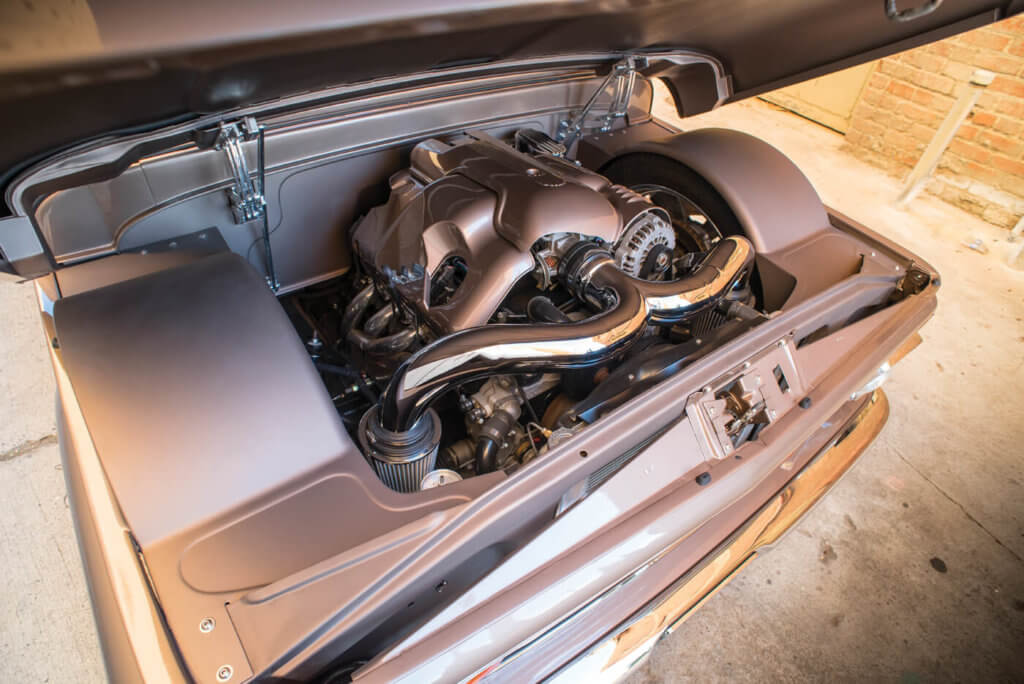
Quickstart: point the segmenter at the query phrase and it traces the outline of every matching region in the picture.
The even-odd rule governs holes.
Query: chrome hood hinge
[[[264,128],[258,124],[254,117],[246,117],[240,121],[220,123],[214,148],[225,153],[230,171],[233,177],[233,186],[228,189],[229,201],[235,223],[242,224],[262,218],[262,238],[265,256],[267,281],[272,290],[276,292],[279,286],[274,267],[271,249],[265,193],[265,143]],[[257,165],[255,179],[249,168],[242,143],[257,141]]]
[[[221,122],[214,148],[225,153],[234,184],[228,191],[232,211],[236,223],[245,223],[259,218],[264,212],[266,205],[262,184],[262,169],[258,169],[258,176],[254,179],[249,167],[242,144],[260,138],[260,129],[254,117],[248,117],[238,122]]]

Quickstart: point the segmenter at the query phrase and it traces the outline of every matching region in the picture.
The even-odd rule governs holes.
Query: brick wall
[[[903,178],[917,162],[929,141],[978,68],[994,73],[993,81],[982,93],[977,104],[944,153],[933,179],[926,190],[999,226],[1011,228],[1024,213],[1024,14],[995,24],[880,60],[868,81],[853,112],[845,140],[849,151]]]

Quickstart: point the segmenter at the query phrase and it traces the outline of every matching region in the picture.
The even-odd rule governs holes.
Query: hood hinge
[[[225,153],[234,184],[228,191],[231,208],[236,223],[245,223],[259,218],[265,210],[266,204],[260,177],[253,178],[246,159],[242,143],[256,140],[259,136],[259,128],[254,117],[248,117],[239,122],[221,122],[214,148]]]
[[[279,287],[272,256],[265,193],[265,141],[264,128],[258,124],[254,117],[246,117],[239,122],[221,122],[214,144],[214,148],[224,152],[234,181],[233,185],[228,191],[229,201],[236,224],[243,224],[262,218],[262,240],[264,248],[266,279],[271,289],[276,293]],[[242,143],[257,141],[257,166],[255,179],[249,169]]]

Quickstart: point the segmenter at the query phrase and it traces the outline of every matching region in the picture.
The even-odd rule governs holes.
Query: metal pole
[[[904,206],[914,199],[934,172],[942,155],[954,137],[980,96],[983,89],[993,81],[994,73],[983,70],[976,70],[972,76],[967,88],[955,103],[932,138],[921,157],[907,178],[905,185],[896,201],[897,206]]]

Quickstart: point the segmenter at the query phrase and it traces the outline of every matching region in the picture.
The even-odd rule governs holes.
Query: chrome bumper
[[[848,470],[879,433],[887,420],[889,409],[888,401],[882,390],[876,390],[862,408],[846,423],[833,440],[814,457],[788,485],[771,499],[724,543],[635,614],[548,678],[548,682],[586,682],[593,684],[618,682],[646,661],[658,641],[677,627],[759,553],[777,542]]]

